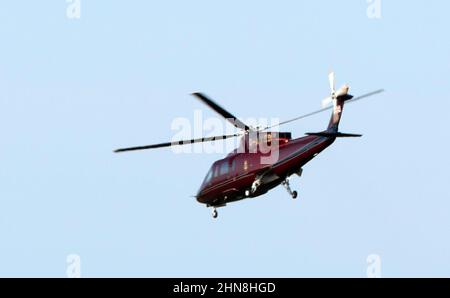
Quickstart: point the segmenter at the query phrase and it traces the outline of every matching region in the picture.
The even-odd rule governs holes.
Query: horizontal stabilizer
[[[360,134],[354,134],[335,132],[329,132],[323,131],[325,132],[311,133],[306,133],[306,135],[311,136],[331,137],[339,138],[352,137],[362,137],[362,135]]]

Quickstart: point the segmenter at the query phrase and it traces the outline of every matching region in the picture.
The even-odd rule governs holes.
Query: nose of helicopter
[[[200,203],[204,203],[204,195],[203,197],[204,186],[202,185],[195,196],[196,200]]]
[[[199,195],[198,193],[195,197],[197,201],[198,202],[204,204],[208,203],[207,202],[206,198],[199,193]]]

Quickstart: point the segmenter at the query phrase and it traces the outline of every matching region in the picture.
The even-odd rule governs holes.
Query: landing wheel
[[[297,191],[292,191],[290,187],[289,180],[287,177],[281,184],[285,187],[287,191],[291,196],[294,199],[296,199],[298,195]]]
[[[215,218],[219,217],[218,216],[218,213],[216,209],[213,209],[212,213],[212,217]]]

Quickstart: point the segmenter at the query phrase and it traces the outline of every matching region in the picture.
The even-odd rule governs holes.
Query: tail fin
[[[338,131],[344,105],[345,101],[349,100],[353,98],[353,96],[348,94],[349,86],[345,85],[336,92],[332,92],[332,96],[323,101],[332,101],[333,105],[332,113],[330,121],[327,130],[321,132],[311,133],[306,133],[306,135],[333,138],[346,138],[361,137],[362,135],[360,134],[342,133]]]
[[[342,113],[344,106],[344,102],[354,97],[348,94],[348,92],[350,87],[347,85],[343,85],[340,89],[336,91],[335,86],[335,72],[330,72],[328,76],[331,91],[331,95],[322,101],[322,106],[324,107],[331,103],[333,104],[332,115],[328,127],[327,131],[333,132],[337,132]]]
[[[353,96],[348,94],[349,89],[349,85],[345,85],[340,89],[336,92],[337,93],[332,95],[333,101],[332,99],[333,105],[333,106],[331,118],[328,125],[328,130],[330,131],[337,132],[342,114],[344,106],[345,101],[349,100],[353,98]]]

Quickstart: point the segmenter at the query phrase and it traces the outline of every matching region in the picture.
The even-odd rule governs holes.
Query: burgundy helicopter
[[[274,126],[258,129],[248,126],[202,93],[193,93],[193,95],[231,123],[242,132],[235,134],[202,138],[135,147],[117,149],[115,153],[158,148],[222,140],[234,137],[241,137],[240,146],[223,159],[214,162],[206,176],[196,196],[197,201],[213,208],[212,215],[215,219],[218,215],[217,208],[239,200],[261,196],[279,185],[283,185],[294,200],[299,194],[291,189],[289,181],[290,177],[295,174],[301,176],[304,166],[311,160],[334,142],[336,138],[359,137],[363,136],[359,134],[340,133],[338,129],[342,114],[344,103],[353,102],[383,92],[381,89],[355,98],[348,93],[349,85],[342,86],[339,90],[335,91],[335,76],[333,72],[329,74],[331,95],[322,101],[322,109],[275,125],[278,126],[305,118],[327,110],[332,109],[332,114],[326,130],[313,133],[306,133],[305,137],[293,139],[290,132],[273,132],[268,130],[274,128]]]

